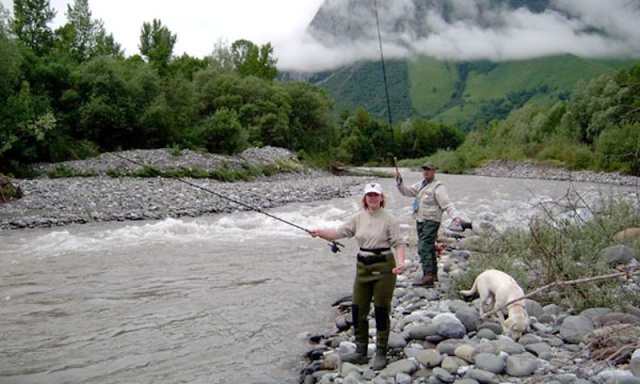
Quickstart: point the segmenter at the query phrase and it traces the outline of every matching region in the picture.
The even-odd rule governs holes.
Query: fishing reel
[[[328,245],[333,253],[336,253],[341,252],[339,246],[343,246],[343,245],[337,242],[333,241],[329,244]]]

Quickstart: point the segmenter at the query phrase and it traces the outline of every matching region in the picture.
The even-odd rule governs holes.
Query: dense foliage
[[[505,120],[495,120],[488,123],[479,120],[477,130],[469,134],[465,142],[455,151],[444,151],[437,154],[435,160],[447,171],[460,172],[468,168],[477,166],[487,160],[508,158],[518,160],[529,159],[554,162],[571,169],[591,169],[605,171],[617,171],[628,174],[638,175],[640,171],[640,63],[631,68],[623,70],[614,76],[602,76],[589,82],[580,82],[566,101],[561,101],[550,107],[535,107],[527,106],[514,111]]]
[[[140,33],[139,55],[125,56],[121,48],[105,30],[102,21],[93,19],[87,0],[76,0],[66,10],[67,24],[54,31],[47,26],[56,14],[47,0],[14,0],[15,20],[0,6],[0,171],[24,176],[27,164],[83,158],[107,151],[141,148],[189,148],[224,154],[235,154],[251,146],[276,146],[298,151],[301,156],[325,164],[336,160],[350,164],[389,162],[394,155],[416,157],[429,155],[439,148],[454,148],[462,142],[463,134],[449,127],[418,120],[402,123],[393,136],[389,124],[375,119],[363,109],[352,108],[337,118],[332,100],[323,89],[307,83],[277,81],[276,61],[270,44],[258,46],[247,40],[239,40],[230,45],[218,41],[210,56],[200,59],[185,55],[174,57],[173,49],[178,37],[158,19],[143,23]]]

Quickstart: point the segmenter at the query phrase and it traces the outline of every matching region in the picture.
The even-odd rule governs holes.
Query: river
[[[191,383],[298,383],[304,353],[309,349],[307,334],[330,331],[335,313],[330,303],[350,293],[355,265],[353,255],[356,248],[354,240],[344,240],[345,250],[333,255],[325,241],[310,238],[305,232],[256,212],[239,212],[192,219],[168,219],[163,221],[98,223],[46,229],[4,231],[0,236],[0,384],[77,383]],[[539,212],[540,203],[557,201],[567,193],[569,184],[564,181],[520,180],[470,176],[440,175],[457,207],[469,219],[490,218],[498,229],[526,226],[530,217]],[[362,186],[355,188],[353,197],[286,206],[268,212],[305,228],[334,227],[358,208]],[[380,179],[388,198],[387,209],[398,216],[404,228],[411,228],[411,198],[399,196],[393,179]],[[587,201],[594,202],[599,194],[619,193],[635,199],[634,188],[579,183],[574,186]],[[420,180],[421,173],[402,170],[407,183]]]

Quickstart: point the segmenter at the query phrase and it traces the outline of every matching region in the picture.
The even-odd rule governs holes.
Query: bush
[[[508,232],[497,238],[486,239],[479,244],[481,254],[470,261],[470,274],[454,280],[454,292],[469,288],[478,274],[487,269],[499,269],[512,275],[526,291],[552,283],[609,274],[616,271],[599,259],[599,251],[614,244],[613,235],[623,229],[638,226],[640,222],[640,211],[636,205],[623,201],[610,198],[599,207],[585,207],[579,212],[577,208],[568,212],[558,213],[547,212],[548,216],[531,222],[529,231],[515,230]],[[640,296],[624,288],[618,278],[599,282],[560,287],[542,292],[535,298],[543,303],[557,303],[561,299],[573,308],[580,309],[595,307],[621,307],[626,304],[640,305]],[[640,242],[630,245],[637,254],[640,250]],[[585,212],[590,212],[591,220],[584,220]],[[577,201],[567,201],[569,206],[577,206]]]
[[[221,108],[212,115],[204,119],[199,125],[197,129],[200,143],[210,152],[230,155],[238,153],[247,148],[248,132],[241,126],[236,112],[225,108]]]

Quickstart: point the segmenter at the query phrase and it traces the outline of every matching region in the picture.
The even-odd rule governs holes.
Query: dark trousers
[[[430,273],[437,274],[436,244],[437,234],[440,224],[439,222],[428,220],[421,222],[417,222],[418,250],[418,254],[420,257],[422,264],[423,273],[426,274]]]
[[[377,344],[379,348],[386,350],[390,331],[390,316],[391,303],[396,282],[396,275],[391,272],[395,265],[395,260],[393,254],[388,254],[385,261],[367,265],[362,262],[357,262],[357,270],[353,288],[353,317],[354,331],[357,345],[362,346],[368,345],[368,322],[367,318],[372,300],[375,308],[376,325],[377,331]]]

